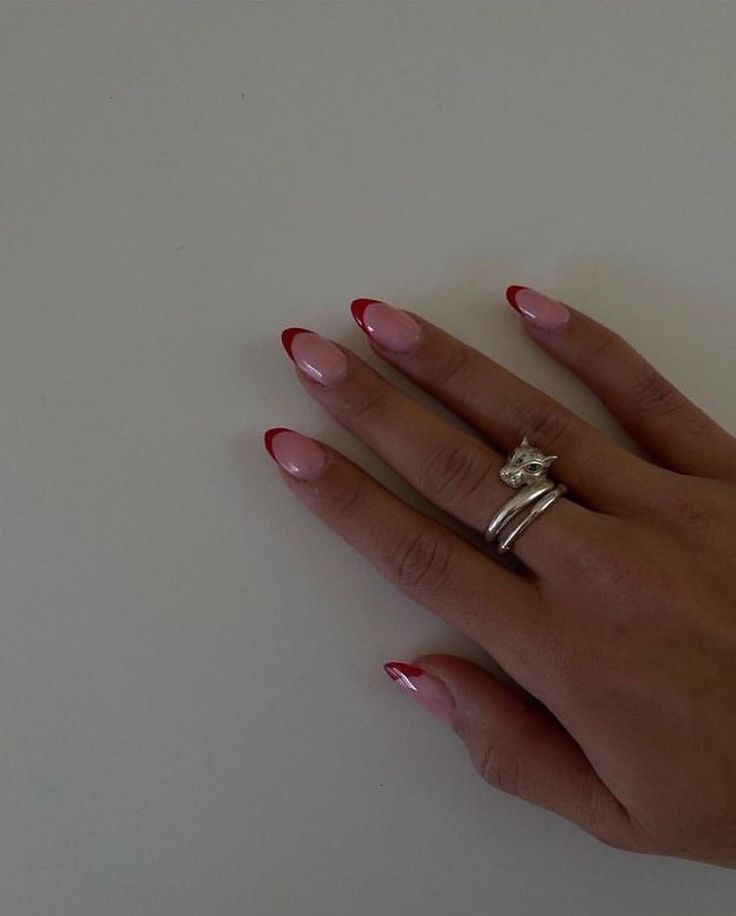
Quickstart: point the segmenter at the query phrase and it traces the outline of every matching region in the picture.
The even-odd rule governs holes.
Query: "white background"
[[[527,283],[567,300],[624,333],[719,420],[735,429],[736,6],[715,3],[152,3],[3,5],[0,11],[0,910],[4,916],[420,916],[499,914],[511,916],[722,916],[736,907],[736,872],[612,851],[558,818],[483,785],[454,734],[399,694],[380,670],[383,660],[437,649],[483,658],[466,640],[396,593],[287,494],[260,441],[265,426],[287,425],[325,437],[400,491],[395,477],[304,396],[277,341],[284,325],[309,326],[367,352],[346,308],[353,296],[379,296],[428,315],[610,430],[614,427],[589,395],[526,341],[501,294],[508,283]]]

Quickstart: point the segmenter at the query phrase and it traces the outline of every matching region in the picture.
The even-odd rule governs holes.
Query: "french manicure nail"
[[[351,312],[356,322],[363,331],[380,346],[393,352],[408,353],[415,347],[421,337],[421,326],[407,313],[381,301],[368,299],[355,299],[351,305]]]
[[[264,434],[264,444],[271,457],[286,471],[295,478],[302,480],[313,480],[320,476],[326,461],[327,455],[324,449],[315,441],[288,429],[279,427],[267,430]]]
[[[301,371],[319,383],[328,386],[340,380],[347,369],[348,364],[347,357],[336,345],[315,333],[301,328],[287,328],[281,335],[282,343],[287,353]]]
[[[548,330],[556,330],[567,324],[570,316],[569,310],[564,304],[528,287],[512,285],[508,287],[506,294],[509,304],[525,318],[538,327]]]
[[[413,697],[432,714],[446,721],[451,721],[455,706],[453,698],[442,681],[428,673],[420,667],[397,661],[387,662],[383,667],[390,678],[399,686]]]

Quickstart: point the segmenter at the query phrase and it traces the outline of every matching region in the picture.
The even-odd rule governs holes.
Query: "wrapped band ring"
[[[493,515],[486,526],[485,539],[490,542],[495,541],[498,553],[506,553],[527,527],[550,507],[567,490],[563,484],[556,485],[546,477],[547,470],[557,456],[547,456],[530,444],[525,435],[520,446],[511,453],[499,473],[500,479],[509,486],[520,491],[502,505]],[[519,520],[525,509],[530,510]]]

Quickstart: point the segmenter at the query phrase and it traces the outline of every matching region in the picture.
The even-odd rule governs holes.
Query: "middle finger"
[[[659,473],[658,469],[628,451],[548,395],[532,386],[481,353],[416,315],[401,311],[385,303],[368,300],[356,300],[352,307],[354,319],[364,331],[376,353],[476,428],[502,450],[512,450],[524,433],[545,453],[559,455],[554,474],[592,509],[615,514],[628,510],[642,488]]]

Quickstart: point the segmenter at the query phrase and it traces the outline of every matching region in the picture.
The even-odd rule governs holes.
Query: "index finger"
[[[531,643],[540,639],[546,618],[539,592],[531,581],[504,568],[440,523],[405,504],[357,466],[323,444],[281,427],[266,432],[266,448],[283,471],[283,477],[294,494],[344,539],[362,553],[386,577],[410,597],[463,631],[489,650],[512,677],[523,680]]]

